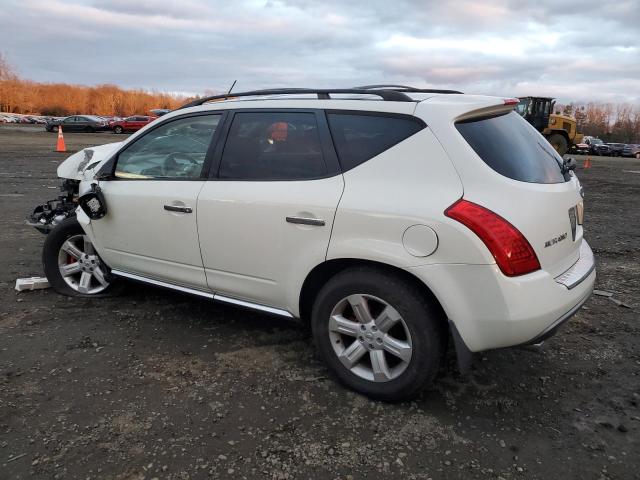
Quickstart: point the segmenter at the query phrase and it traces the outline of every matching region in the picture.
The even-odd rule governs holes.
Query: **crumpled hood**
[[[99,146],[89,147],[79,151],[67,158],[64,162],[60,164],[57,170],[57,175],[61,178],[80,180],[91,180],[104,162],[110,158],[121,146],[123,142],[117,142]]]

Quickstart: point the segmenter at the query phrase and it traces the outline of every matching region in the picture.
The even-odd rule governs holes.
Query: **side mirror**
[[[102,218],[107,214],[106,202],[103,194],[100,188],[97,184],[91,184],[91,190],[79,197],[78,201],[79,205],[84,212],[90,219],[95,220]]]
[[[561,170],[563,174],[567,173],[576,169],[577,164],[576,160],[572,157],[571,157],[567,159],[563,159],[563,162],[561,166]]]

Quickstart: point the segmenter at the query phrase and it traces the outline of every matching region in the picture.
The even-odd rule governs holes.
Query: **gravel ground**
[[[511,349],[481,353],[467,378],[457,374],[452,354],[434,386],[415,401],[396,405],[373,402],[336,384],[314,353],[307,329],[299,324],[150,287],[128,283],[125,296],[108,299],[71,299],[49,290],[19,293],[14,291],[15,278],[42,274],[40,254],[44,237],[21,222],[37,203],[56,196],[56,167],[68,154],[54,153],[55,135],[43,132],[41,127],[0,125],[0,478],[192,479],[206,478],[323,479],[403,478],[416,479],[640,479],[640,369],[638,312],[640,308],[640,160],[594,157],[592,169],[577,168],[586,192],[586,234],[598,259],[597,288],[609,291],[629,308],[594,295],[572,320],[540,349]],[[125,138],[105,133],[65,135],[69,151]]]

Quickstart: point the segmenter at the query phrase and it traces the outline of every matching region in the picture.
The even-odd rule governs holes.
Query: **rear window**
[[[544,184],[561,183],[566,180],[561,170],[563,160],[549,143],[525,120],[514,111],[507,114],[456,123],[456,128],[481,159],[495,171],[509,178],[523,182]]]
[[[332,136],[343,171],[349,170],[376,156],[424,128],[424,124],[416,118],[385,115],[348,114],[340,113],[328,113],[328,120]]]

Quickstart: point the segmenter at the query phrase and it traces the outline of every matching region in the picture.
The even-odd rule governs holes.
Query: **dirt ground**
[[[76,299],[63,297],[50,290],[16,293],[15,278],[42,274],[40,255],[44,236],[22,223],[35,205],[57,195],[56,167],[68,154],[54,153],[55,136],[39,127],[4,126],[0,129],[0,479],[192,479],[209,478],[322,479],[639,479],[640,473],[640,160],[594,157],[592,169],[577,168],[586,193],[586,234],[599,262],[597,288],[609,291],[629,309],[601,296],[593,296],[577,315],[540,349],[511,349],[481,353],[468,378],[456,372],[452,355],[437,382],[416,401],[400,404],[375,403],[338,385],[316,357],[307,330],[299,324],[139,284],[128,284],[125,296],[108,299]],[[65,135],[69,151],[125,138],[110,133]]]

